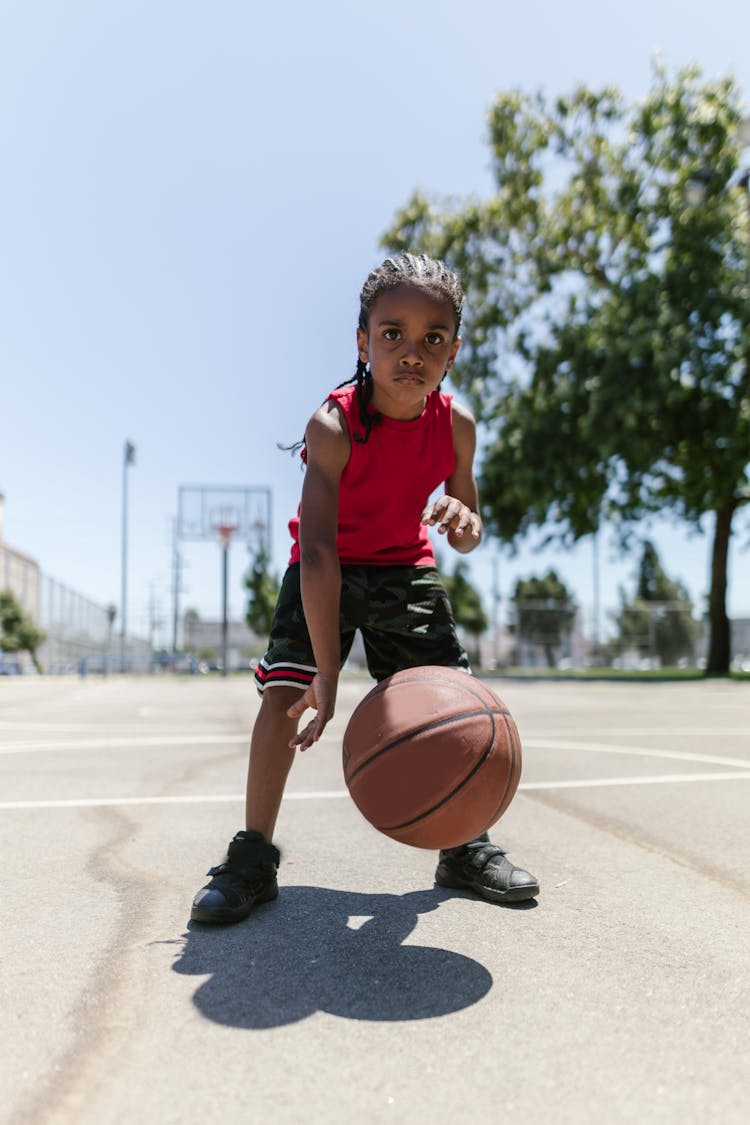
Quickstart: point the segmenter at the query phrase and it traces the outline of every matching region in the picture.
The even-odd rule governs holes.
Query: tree
[[[28,652],[37,671],[42,671],[37,656],[38,649],[46,638],[47,634],[36,626],[33,620],[22,608],[10,590],[0,591],[0,649],[9,652]]]
[[[750,500],[750,289],[748,179],[740,174],[741,97],[732,80],[705,81],[695,67],[670,78],[657,67],[651,91],[642,102],[628,108],[615,88],[596,92],[582,87],[548,105],[543,96],[501,93],[488,115],[497,192],[487,200],[441,207],[417,193],[398,216],[383,242],[393,249],[417,248],[446,259],[464,278],[469,302],[461,352],[450,376],[468,396],[488,435],[480,475],[487,529],[511,544],[534,528],[552,529],[546,537],[569,544],[609,521],[626,543],[636,521],[667,508],[701,529],[712,522],[709,672],[728,672],[730,643],[726,601],[728,551],[735,513]],[[706,192],[702,203],[692,202],[690,188],[700,181]]]
[[[269,571],[269,558],[265,548],[261,546],[257,551],[243,582],[249,592],[246,613],[246,622],[254,632],[262,636],[269,634],[274,611],[280,587],[278,577]]]
[[[635,595],[629,602],[621,591],[621,606],[616,618],[621,648],[636,648],[643,656],[657,656],[662,665],[674,665],[683,657],[694,659],[699,626],[693,615],[692,603],[684,584],[670,579],[664,570],[656,550],[650,541],[645,541],[639,568]]]
[[[512,598],[515,611],[515,629],[518,640],[541,646],[549,668],[556,667],[559,651],[570,632],[575,619],[576,607],[571,594],[553,569],[543,576],[517,580]]]
[[[479,648],[479,636],[485,632],[488,626],[488,620],[483,608],[480,594],[469,580],[469,566],[465,560],[461,559],[456,561],[452,575],[443,575],[442,580],[448,594],[456,623],[464,629],[474,640],[474,657],[478,662]]]

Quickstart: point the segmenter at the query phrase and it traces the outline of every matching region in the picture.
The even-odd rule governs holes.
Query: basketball
[[[481,681],[461,670],[427,665],[400,671],[376,685],[353,711],[343,739],[343,763],[345,782],[356,806],[373,827],[396,841],[418,847],[436,850],[462,845],[487,830],[505,812],[517,789],[521,772],[521,745],[516,725],[506,705]]]

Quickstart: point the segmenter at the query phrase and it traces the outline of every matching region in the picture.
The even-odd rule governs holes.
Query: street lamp
[[[120,635],[120,671],[125,671],[125,665],[127,638],[127,567],[128,495],[128,467],[135,462],[136,447],[127,439],[124,446],[122,481],[122,547],[121,570],[121,612]]]

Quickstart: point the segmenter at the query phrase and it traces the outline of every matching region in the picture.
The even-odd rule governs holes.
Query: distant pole
[[[226,678],[228,671],[228,571],[229,549],[232,536],[238,528],[238,521],[234,512],[225,506],[220,516],[218,522],[214,524],[214,531],[218,536],[222,558],[221,568],[222,572],[222,584],[221,657],[221,676]]]
[[[124,446],[122,481],[122,547],[121,570],[121,611],[120,634],[120,672],[125,670],[127,640],[127,572],[128,550],[128,467],[135,462],[135,447],[128,439]]]
[[[172,583],[173,605],[172,634],[172,643],[171,648],[173,656],[177,654],[179,611],[179,599],[181,588],[181,559],[177,531],[177,524],[175,520],[173,531],[173,578]]]
[[[229,535],[222,542],[221,546],[222,554],[222,611],[221,634],[222,663],[221,672],[222,677],[227,677],[228,653],[228,567],[229,545]]]
[[[598,662],[599,660],[600,638],[600,576],[599,553],[599,534],[597,530],[592,536],[593,556],[593,625],[592,630],[593,654]]]
[[[495,670],[499,663],[499,604],[500,600],[499,585],[499,562],[497,554],[494,554],[492,560],[492,621],[493,643],[493,658]]]

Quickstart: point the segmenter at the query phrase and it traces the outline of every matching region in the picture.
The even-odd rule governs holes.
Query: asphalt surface
[[[348,715],[371,681],[344,680],[336,716],[319,746],[297,758],[279,822],[281,896],[235,927],[188,925],[190,901],[241,822],[247,738],[258,703],[248,679],[154,677],[139,679],[0,679],[0,812],[4,924],[0,944],[1,1046],[0,1115],[15,1125],[168,1125],[172,1123],[452,1123],[465,1119],[536,1123],[736,1123],[750,1121],[750,685],[726,682],[644,684],[491,682],[516,717],[525,750],[521,788],[493,836],[542,882],[538,903],[504,908],[433,886],[435,854],[392,842],[367,825],[344,791],[339,744]]]

